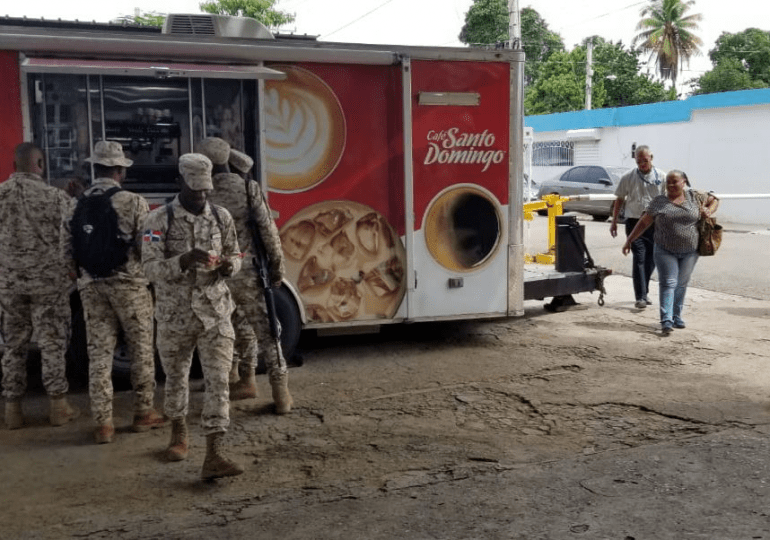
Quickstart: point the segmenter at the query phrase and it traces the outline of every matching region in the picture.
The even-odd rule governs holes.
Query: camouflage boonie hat
[[[232,167],[245,174],[250,171],[254,163],[253,159],[246,154],[237,150],[231,148],[230,153],[229,159],[229,163]]]
[[[230,155],[230,146],[227,142],[220,138],[214,137],[210,137],[202,140],[197,146],[197,152],[204,155],[210,159],[213,164],[220,165],[227,163]]]
[[[121,144],[115,141],[98,141],[94,148],[93,155],[85,160],[87,162],[98,164],[108,167],[122,166],[123,167],[129,167],[133,164],[132,160],[126,158]]]
[[[179,159],[179,170],[186,184],[190,189],[198,191],[203,190],[212,190],[213,186],[211,174],[212,170],[212,164],[208,157],[202,154],[194,153],[183,154]]]

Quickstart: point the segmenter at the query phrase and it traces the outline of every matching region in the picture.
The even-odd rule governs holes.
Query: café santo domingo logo
[[[481,171],[486,172],[492,164],[502,163],[506,157],[506,151],[493,148],[496,140],[495,135],[487,130],[479,133],[462,133],[459,128],[454,127],[449,129],[440,131],[430,130],[427,135],[428,147],[424,161],[424,165],[444,164],[455,164],[482,165]]]

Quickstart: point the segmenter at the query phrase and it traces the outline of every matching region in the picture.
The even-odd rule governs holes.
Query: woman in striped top
[[[699,238],[697,224],[701,216],[710,217],[718,208],[718,199],[712,195],[687,188],[686,176],[682,171],[674,170],[666,175],[666,194],[655,197],[649,204],[636,226],[627,238],[622,250],[625,256],[631,249],[631,243],[640,236],[654,223],[654,258],[658,273],[660,316],[663,335],[668,335],[676,328],[685,328],[685,323],[681,317],[687,285],[699,256],[697,250]]]

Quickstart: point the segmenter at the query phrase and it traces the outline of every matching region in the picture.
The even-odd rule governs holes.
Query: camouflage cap
[[[197,146],[197,151],[209,158],[214,165],[222,165],[228,162],[230,154],[230,145],[223,139],[215,137],[209,137],[202,140]]]
[[[124,167],[129,167],[133,164],[132,160],[126,158],[121,144],[115,141],[98,141],[94,147],[93,155],[84,161],[109,167],[121,166]]]
[[[246,154],[237,150],[231,148],[229,158],[229,163],[232,167],[245,174],[250,171],[254,163],[252,158]]]
[[[202,154],[194,153],[183,154],[179,159],[179,170],[186,184],[190,189],[198,191],[201,190],[212,190],[213,186],[211,173],[212,171],[212,164],[208,157]]]

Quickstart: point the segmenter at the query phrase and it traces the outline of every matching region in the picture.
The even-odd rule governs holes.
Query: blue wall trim
[[[604,127],[614,127],[683,122],[690,121],[693,110],[770,104],[770,89],[757,89],[693,96],[681,101],[673,101],[625,107],[577,111],[544,115],[525,116],[525,126],[532,127],[535,132],[543,132]]]

